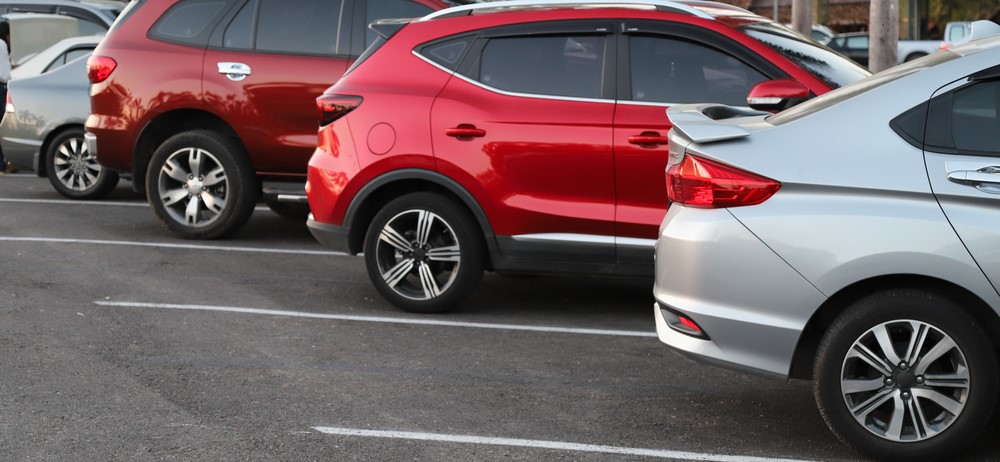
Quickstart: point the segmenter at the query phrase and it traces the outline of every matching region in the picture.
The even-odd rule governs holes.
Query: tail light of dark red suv
[[[353,110],[359,106],[364,99],[359,96],[328,94],[324,94],[316,99],[319,115],[319,122],[321,127],[327,126]]]
[[[91,83],[100,83],[107,79],[117,67],[117,63],[113,58],[95,55],[91,55],[87,62],[88,70],[88,77]]]

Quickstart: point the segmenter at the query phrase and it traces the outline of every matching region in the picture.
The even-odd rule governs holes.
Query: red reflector
[[[88,77],[91,83],[100,83],[107,79],[115,69],[117,65],[116,61],[112,58],[94,55],[91,55],[87,62],[88,70]]]
[[[686,206],[705,208],[722,208],[755,205],[763,202],[777,192],[781,185],[776,181],[720,163],[691,155],[685,155],[681,163],[670,167],[667,172],[667,187],[669,200]]]
[[[340,95],[322,95],[316,99],[319,111],[320,123],[321,126],[326,126],[340,118],[359,106],[363,100],[360,96]]]
[[[700,333],[701,329],[695,322],[686,317],[682,316],[678,316],[678,319],[683,326],[689,329],[695,333]]]

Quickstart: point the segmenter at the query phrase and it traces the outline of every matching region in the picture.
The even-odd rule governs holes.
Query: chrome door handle
[[[973,185],[982,184],[1000,184],[1000,167],[985,167],[978,170],[967,170],[950,172],[948,175],[949,180],[956,183]]]
[[[219,62],[217,64],[219,73],[225,75],[232,81],[241,81],[251,74],[251,69],[247,64],[232,62]]]

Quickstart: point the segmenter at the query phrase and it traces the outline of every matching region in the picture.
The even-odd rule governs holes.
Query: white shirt
[[[7,43],[0,39],[0,82],[7,83],[11,78],[11,62],[8,49],[6,44]]]

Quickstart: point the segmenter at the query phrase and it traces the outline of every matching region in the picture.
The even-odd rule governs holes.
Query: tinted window
[[[861,35],[857,36],[851,36],[847,38],[846,43],[847,48],[852,49],[868,49],[869,45],[869,36],[865,35]]]
[[[753,86],[768,79],[765,75],[741,61],[716,49],[682,40],[660,37],[631,36],[629,40],[632,101],[640,101],[676,103],[693,103],[710,102],[741,106],[745,106],[748,93]]]
[[[256,35],[256,50],[305,54],[332,55],[338,51],[338,26],[341,13],[342,1],[338,0],[261,0]]]
[[[224,48],[247,49],[253,49],[253,30],[255,23],[257,5],[257,1],[252,1],[245,4],[227,27],[224,34],[223,41]]]
[[[476,36],[466,36],[442,41],[424,46],[420,50],[421,55],[444,67],[455,71],[466,51]]]
[[[602,96],[603,78],[605,65],[605,36],[544,36],[540,37],[512,37],[491,39],[480,56],[478,81],[497,89],[520,93],[587,98],[598,98]]]
[[[789,29],[774,23],[757,23],[739,28],[746,34],[770,47],[797,65],[821,80],[832,88],[837,88],[871,75],[869,71],[845,57]]]
[[[381,19],[406,18],[413,18],[422,17],[434,11],[426,6],[406,0],[369,0],[367,4],[366,21],[366,25]],[[366,48],[372,44],[378,35],[372,30],[366,27],[365,44]]]
[[[934,98],[931,102],[928,116],[926,145],[928,150],[974,154],[1000,154],[1000,118],[1000,80],[976,83]]]
[[[220,11],[225,2],[188,2],[175,5],[162,16],[153,27],[154,34],[164,38],[188,41],[202,33]]]

